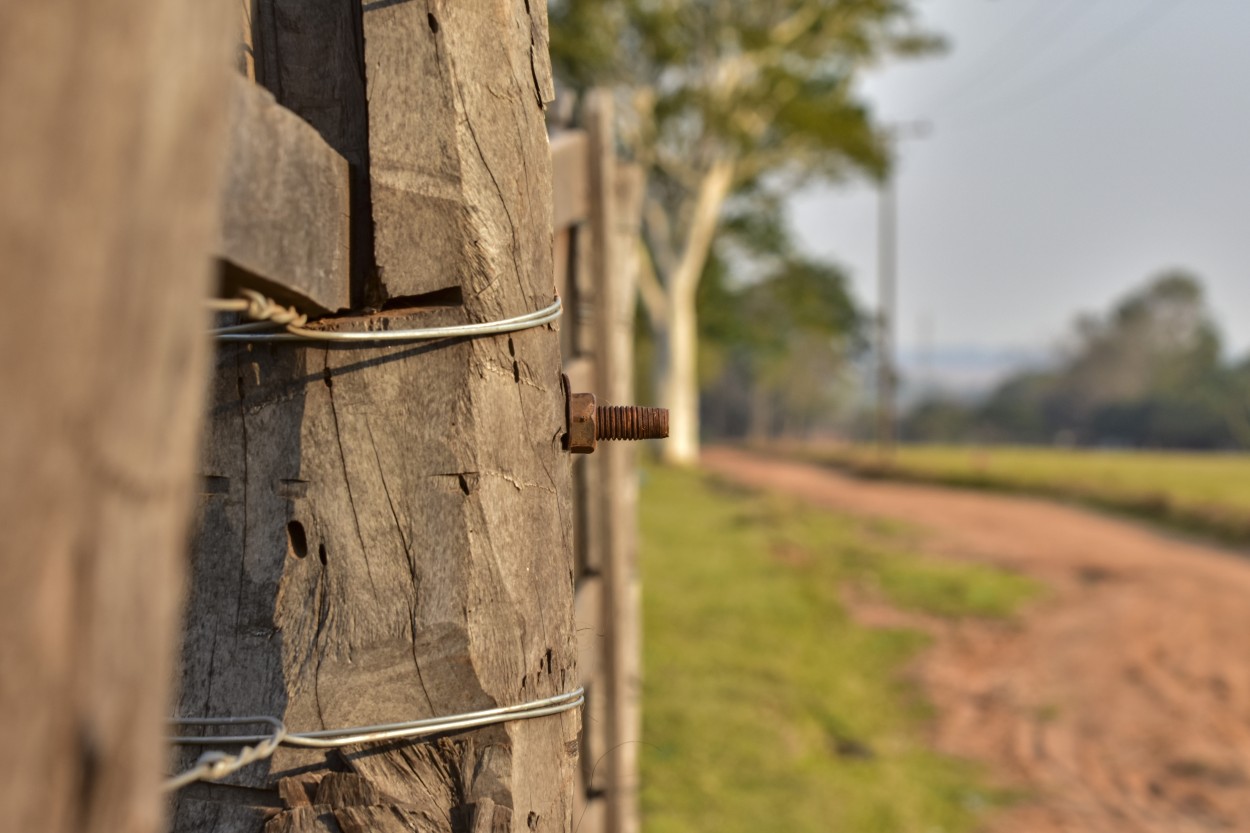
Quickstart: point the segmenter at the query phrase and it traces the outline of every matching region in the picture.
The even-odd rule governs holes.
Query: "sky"
[[[899,254],[897,336],[904,367],[967,360],[979,366],[1012,364],[1054,350],[1078,312],[1104,312],[1118,299],[1164,269],[1182,267],[1201,277],[1227,346],[1237,355],[1250,351],[1250,0],[915,0],[922,21],[947,37],[951,49],[942,57],[884,67],[866,78],[862,91],[884,124],[929,123],[928,136],[900,140],[897,173]],[[870,186],[855,183],[812,188],[792,198],[791,219],[804,248],[848,267],[860,302],[871,308],[876,304],[876,195]]]

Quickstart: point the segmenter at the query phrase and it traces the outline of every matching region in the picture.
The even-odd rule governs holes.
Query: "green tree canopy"
[[[624,153],[644,166],[649,176],[643,226],[651,268],[642,294],[658,347],[658,387],[671,412],[672,436],[665,449],[673,460],[690,463],[697,453],[696,292],[726,206],[734,194],[776,191],[812,177],[839,178],[855,173],[881,177],[889,166],[886,137],[855,90],[861,71],[891,56],[909,57],[933,53],[941,41],[917,27],[910,0],[777,0],[767,3],[724,0],[559,0],[551,5],[553,59],[559,76],[574,87],[611,86],[619,91],[620,135]]]

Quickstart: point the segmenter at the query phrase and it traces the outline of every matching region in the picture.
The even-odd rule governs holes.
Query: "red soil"
[[[937,709],[932,740],[940,751],[980,762],[1004,785],[1021,790],[1024,800],[990,819],[989,830],[1013,833],[1250,830],[1250,559],[1231,551],[1176,538],[1141,525],[1050,502],[924,486],[851,479],[826,469],[725,449],[706,451],[704,468],[738,482],[790,494],[816,504],[861,515],[908,522],[923,533],[923,549],[937,557],[985,562],[1035,577],[1048,586],[1045,595],[1010,623],[972,620],[921,623],[936,639],[913,668],[916,679]],[[890,624],[891,612],[866,604],[859,609],[865,620]]]

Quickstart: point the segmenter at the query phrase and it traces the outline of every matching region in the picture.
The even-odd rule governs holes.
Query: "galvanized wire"
[[[471,337],[507,333],[544,325],[558,319],[562,314],[562,303],[558,297],[550,305],[539,310],[500,320],[457,325],[377,331],[352,331],[315,329],[304,326],[308,319],[293,308],[282,307],[272,300],[251,290],[240,290],[248,297],[235,299],[215,299],[208,304],[210,309],[221,312],[242,312],[255,321],[216,329],[210,332],[219,341],[244,342],[289,342],[310,341],[333,342],[400,342]],[[276,332],[262,331],[280,325],[283,330]]]
[[[169,739],[172,744],[208,746],[248,744],[238,755],[231,756],[220,752],[206,752],[192,769],[173,778],[166,785],[166,789],[175,789],[196,780],[216,780],[249,764],[271,756],[280,745],[313,748],[336,748],[355,744],[415,738],[512,721],[558,714],[581,706],[585,702],[584,689],[579,688],[569,693],[516,705],[448,716],[385,724],[295,733],[287,732],[278,719],[270,717],[208,718],[174,718],[172,724],[215,726],[269,723],[277,728],[271,735],[225,735],[179,736]]]
[[[198,780],[217,781],[252,763],[271,757],[288,734],[283,722],[275,718],[262,716],[237,718],[184,718],[171,721],[178,725],[220,726],[227,725],[242,725],[268,723],[274,727],[273,734],[256,736],[255,745],[245,745],[241,751],[231,755],[214,749],[203,752],[191,768],[168,779],[164,785],[164,791],[174,791]]]
[[[301,313],[294,307],[284,307],[272,299],[255,290],[244,288],[239,290],[239,298],[231,299],[210,299],[208,305],[211,310],[219,312],[243,312],[252,322],[217,329],[214,334],[248,331],[259,327],[286,326],[301,326],[308,321],[307,315]]]

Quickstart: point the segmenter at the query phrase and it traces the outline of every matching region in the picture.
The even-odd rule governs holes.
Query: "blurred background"
[[[838,17],[840,4],[798,4],[752,17],[735,7],[647,4],[636,21],[623,8],[556,4],[554,44],[571,84],[614,81],[622,92],[623,152],[649,166],[652,197],[645,228],[663,286],[682,253],[703,258],[697,292],[702,434],[708,437],[816,433],[859,439],[871,433],[883,378],[905,434],[915,440],[976,439],[1052,442],[1076,434],[1085,445],[1237,447],[1241,421],[1215,391],[1235,388],[1234,379],[1250,345],[1250,286],[1240,272],[1250,244],[1238,231],[1239,210],[1250,176],[1236,161],[1250,129],[1238,68],[1250,62],[1236,37],[1249,11],[1229,1],[1181,12],[1171,3],[935,3],[868,4],[855,24],[815,26],[775,53],[776,67],[746,70],[749,43],[792,13]],[[815,337],[823,354],[832,335],[843,340],[813,391],[797,362],[821,363],[811,350],[784,349],[742,322],[752,320],[768,331],[787,311],[759,306],[806,307],[799,329]],[[1203,405],[1193,390],[1183,403],[1145,385],[1149,359],[1134,353],[1166,352],[1189,367],[1167,374],[1174,393],[1203,377]],[[752,391],[767,384],[759,353],[784,354],[791,384],[805,389],[751,408]],[[690,212],[725,158],[735,167],[717,205],[715,233],[693,228]],[[1051,405],[1040,425],[1014,423],[1007,412],[1041,397]],[[1203,421],[1186,437],[1163,428],[1168,410]],[[1064,374],[1117,379],[1103,393],[1083,392]],[[668,330],[649,303],[649,332],[667,356]],[[668,384],[670,362],[651,356],[653,384]],[[760,288],[772,280],[788,284],[789,294]]]
[[[642,561],[644,624],[642,823],[643,830],[1250,830],[1245,709],[1250,706],[1250,668],[1237,640],[1250,578],[1240,557],[1250,533],[1250,283],[1250,238],[1244,232],[1250,104],[1246,89],[1250,6],[1230,0],[788,0],[772,3],[556,0],[550,11],[559,96],[554,119],[576,124],[589,89],[612,91],[619,156],[645,171],[636,372],[640,396],[671,408],[672,437],[642,474]]]

